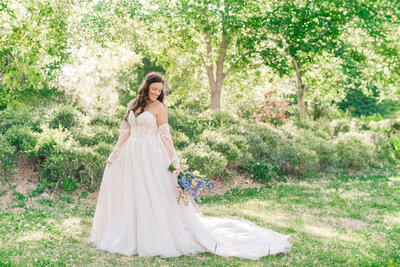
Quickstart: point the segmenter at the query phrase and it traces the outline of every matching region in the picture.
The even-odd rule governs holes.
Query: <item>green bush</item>
[[[40,109],[29,107],[25,107],[20,109],[13,109],[9,108],[1,112],[0,117],[0,133],[4,133],[10,128],[14,126],[25,126],[29,128],[33,131],[39,131],[40,125],[44,120],[44,111]]]
[[[337,139],[335,140],[336,144],[336,150],[339,162],[341,167],[345,168],[360,169],[366,167],[372,159],[373,153],[373,146],[365,140],[365,138],[362,134],[356,133],[345,133],[339,135]]]
[[[50,153],[46,155],[46,159],[40,168],[40,173],[41,179],[45,180],[48,187],[61,187],[68,192],[75,190],[75,184],[79,184],[84,187],[89,187],[95,185],[101,178],[104,170],[106,158],[108,157],[108,154],[99,154],[89,147],[67,147],[62,144],[57,144]]]
[[[35,147],[34,150],[34,154],[36,157],[40,157],[44,158],[51,153],[51,152],[56,145],[64,143],[73,141],[73,139],[69,131],[64,131],[60,129],[52,129],[46,124],[42,124],[40,130],[41,128],[41,133],[36,133],[37,142]]]
[[[53,128],[57,128],[60,126],[66,129],[70,129],[78,124],[79,118],[78,120],[78,115],[76,109],[70,106],[60,106],[54,113],[49,123],[50,127]]]
[[[78,141],[81,146],[94,146],[102,142],[113,144],[117,142],[120,132],[118,127],[115,127],[112,129],[102,126],[95,125],[93,126],[79,127],[75,127],[72,133],[74,139]]]
[[[256,181],[265,183],[268,182],[273,179],[279,179],[279,175],[280,169],[278,165],[268,162],[253,162],[252,166],[251,167],[251,175]]]
[[[99,183],[101,180],[109,153],[101,153],[103,154],[98,153],[89,147],[79,147],[76,151],[76,157],[77,159],[76,166],[78,166],[76,175],[75,176],[78,180],[81,185],[89,188]]]
[[[288,140],[278,147],[276,152],[277,156],[276,160],[282,171],[287,174],[303,175],[309,172],[314,171],[319,169],[319,160],[316,151],[312,150],[308,145],[300,143],[295,143]]]
[[[201,173],[209,177],[214,176],[221,175],[225,169],[227,165],[228,161],[220,152],[212,151],[210,147],[206,144],[202,142],[196,144],[192,143],[182,151],[182,155],[186,160],[189,167],[193,170],[197,170]]]
[[[396,119],[385,119],[377,122],[373,121],[370,121],[369,126],[371,130],[384,133],[388,135],[395,133],[399,131],[400,131],[400,118]]]
[[[391,144],[394,150],[395,155],[397,159],[400,159],[400,132],[395,134],[390,138],[390,140]]]
[[[211,124],[211,120],[203,117],[190,117],[188,114],[181,110],[169,110],[168,120],[171,128],[177,131],[185,133],[192,140],[198,136]]]
[[[185,133],[171,129],[171,134],[173,138],[174,146],[178,149],[182,149],[190,144],[191,140],[189,138]]]
[[[108,156],[112,151],[115,145],[116,144],[111,144],[103,142],[99,142],[97,145],[93,146],[93,150],[101,155],[106,155]]]
[[[89,123],[90,126],[99,126],[103,127],[105,126],[109,128],[119,128],[120,126],[120,124],[124,115],[119,113],[115,116],[112,116],[108,113],[100,112],[98,112],[92,117]]]
[[[232,114],[225,112],[221,110],[210,110],[211,114],[212,125],[214,128],[218,128],[231,125],[236,123],[237,121],[232,115]]]
[[[333,132],[334,136],[336,136],[340,133],[345,133],[350,132],[350,122],[346,119],[336,119],[331,122],[331,127],[333,128]]]
[[[266,159],[276,159],[276,152],[278,145],[281,141],[284,135],[280,130],[272,126],[265,123],[253,123],[245,126],[245,137],[247,140],[249,146],[248,151],[252,156],[254,160],[262,161]]]
[[[395,159],[394,149],[393,148],[388,137],[384,134],[377,132],[369,131],[365,133],[369,133],[369,137],[368,142],[373,145],[373,161],[377,164],[381,165],[387,163],[394,163]]]
[[[225,156],[228,161],[233,161],[237,160],[241,151],[239,149],[233,142],[230,142],[229,137],[222,134],[216,131],[205,130],[200,137],[200,140],[205,142],[212,150],[219,152],[223,155]]]
[[[76,191],[79,187],[78,183],[77,183],[76,179],[73,178],[68,176],[69,177],[64,178],[63,182],[62,183],[62,187],[65,192],[71,192]]]
[[[332,142],[332,140],[317,139],[319,140],[315,140],[315,144],[312,148],[316,151],[319,163],[319,169],[323,171],[327,169],[332,169],[336,168],[338,164],[335,146]]]
[[[36,145],[37,141],[37,140],[36,136],[32,133],[32,131],[28,126],[24,126],[14,125],[8,129],[4,135],[9,142],[11,144],[16,147],[18,151],[23,152],[25,152],[31,154]]]
[[[15,156],[15,154],[16,150],[2,134],[0,134],[0,166],[1,170],[6,171],[12,168],[13,166],[12,162]]]
[[[369,130],[369,128],[367,124],[362,120],[355,118],[353,118],[350,122],[350,131],[357,132]]]

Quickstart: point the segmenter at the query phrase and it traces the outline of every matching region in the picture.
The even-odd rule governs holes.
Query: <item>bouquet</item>
[[[194,198],[198,198],[201,191],[215,189],[215,185],[205,180],[203,176],[202,177],[196,169],[194,172],[186,171],[180,171],[177,177],[179,187],[178,188],[179,192],[179,196],[177,197],[177,201],[183,200],[186,206],[188,203],[189,196]],[[174,173],[175,169],[171,164],[168,169],[170,171]]]

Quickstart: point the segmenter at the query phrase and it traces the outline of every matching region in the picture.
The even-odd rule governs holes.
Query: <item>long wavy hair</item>
[[[148,92],[149,92],[149,88],[151,84],[156,82],[160,82],[164,84],[164,80],[161,74],[156,72],[149,72],[144,79],[139,87],[138,91],[138,95],[135,99],[131,100],[129,104],[126,112],[124,116],[124,118],[127,122],[127,120],[130,110],[132,110],[134,114],[137,109],[140,109],[138,115],[138,116],[145,111],[144,109],[147,103],[146,100],[149,99]],[[160,102],[164,104],[164,89],[162,89],[160,94],[157,98]]]

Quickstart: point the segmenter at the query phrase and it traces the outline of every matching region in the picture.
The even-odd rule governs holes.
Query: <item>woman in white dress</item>
[[[160,74],[152,72],[147,75],[140,87],[138,97],[130,102],[121,124],[121,132],[117,143],[107,162],[102,180],[90,235],[88,240],[93,243],[100,249],[125,255],[173,257],[184,255],[192,255],[202,252],[210,252],[224,257],[235,256],[242,258],[255,259],[266,255],[284,252],[292,248],[288,239],[291,235],[285,235],[260,227],[249,221],[239,218],[205,217],[192,198],[188,206],[177,202],[178,187],[176,174],[181,170],[170,133],[167,115],[167,107],[163,104],[164,94],[164,81]],[[167,170],[171,163],[177,171],[173,174]]]

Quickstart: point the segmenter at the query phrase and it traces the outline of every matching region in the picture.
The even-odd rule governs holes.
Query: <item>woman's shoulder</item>
[[[158,100],[156,100],[157,102],[156,106],[157,112],[157,113],[162,114],[163,114],[167,113],[167,109],[166,105],[162,102]]]
[[[166,109],[167,108],[165,104],[157,99],[156,102],[156,107],[159,109]]]

